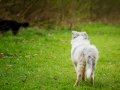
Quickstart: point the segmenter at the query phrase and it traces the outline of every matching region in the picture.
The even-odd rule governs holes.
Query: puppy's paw
[[[77,85],[76,82],[73,86],[74,87],[78,86]]]

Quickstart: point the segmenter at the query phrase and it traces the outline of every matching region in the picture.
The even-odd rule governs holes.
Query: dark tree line
[[[42,22],[46,23],[53,22],[58,23],[60,22],[75,23],[83,21],[96,21],[113,22],[120,22],[120,0],[0,0],[0,18],[7,19],[13,19],[21,21],[27,21],[25,20],[32,22]]]

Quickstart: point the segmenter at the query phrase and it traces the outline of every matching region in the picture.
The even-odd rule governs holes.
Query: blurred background
[[[115,23],[119,24],[120,22],[120,0],[0,0],[0,18],[2,19],[6,19],[10,20],[12,19],[21,22],[27,21],[31,23],[31,26],[38,26],[36,27],[41,28],[43,27],[47,29],[56,29],[60,26],[63,27],[67,27],[71,29],[73,29],[77,23],[78,24],[85,22],[98,22],[111,23]]]

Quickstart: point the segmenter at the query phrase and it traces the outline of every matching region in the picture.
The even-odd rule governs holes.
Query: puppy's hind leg
[[[74,86],[77,86],[82,78],[83,76],[83,68],[79,65],[77,65],[77,78],[75,83]]]
[[[83,75],[82,80],[86,81],[86,68],[84,67],[83,71]]]
[[[74,67],[77,75],[77,62],[74,62]]]
[[[76,81],[74,85],[75,86],[77,86],[79,84],[80,80],[82,77],[80,73],[79,74],[78,72]]]
[[[93,55],[92,60],[92,71],[90,77],[90,81],[93,86],[94,84],[94,73],[96,65],[95,58]]]
[[[84,56],[83,67],[82,66],[83,70],[83,75],[82,80],[84,80],[85,82],[86,78],[86,60]]]
[[[94,72],[93,70],[90,76],[90,82],[93,86],[94,84]]]

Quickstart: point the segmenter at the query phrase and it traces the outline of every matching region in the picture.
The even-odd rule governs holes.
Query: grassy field
[[[82,81],[77,87],[73,87],[73,85],[76,79],[76,76],[70,54],[71,46],[70,42],[71,40],[71,30],[53,30],[49,31],[45,30],[36,30],[32,28],[30,28],[27,30],[21,29],[18,35],[17,36],[13,36],[10,31],[3,35],[3,37],[0,33],[0,90],[120,90],[120,36],[120,26],[118,25],[114,25],[98,23],[99,24],[83,24],[76,26],[76,30],[79,31],[86,31],[92,44],[96,45],[99,51],[99,59],[96,70],[95,75],[95,85],[91,86],[89,79],[85,80],[87,81]]]

